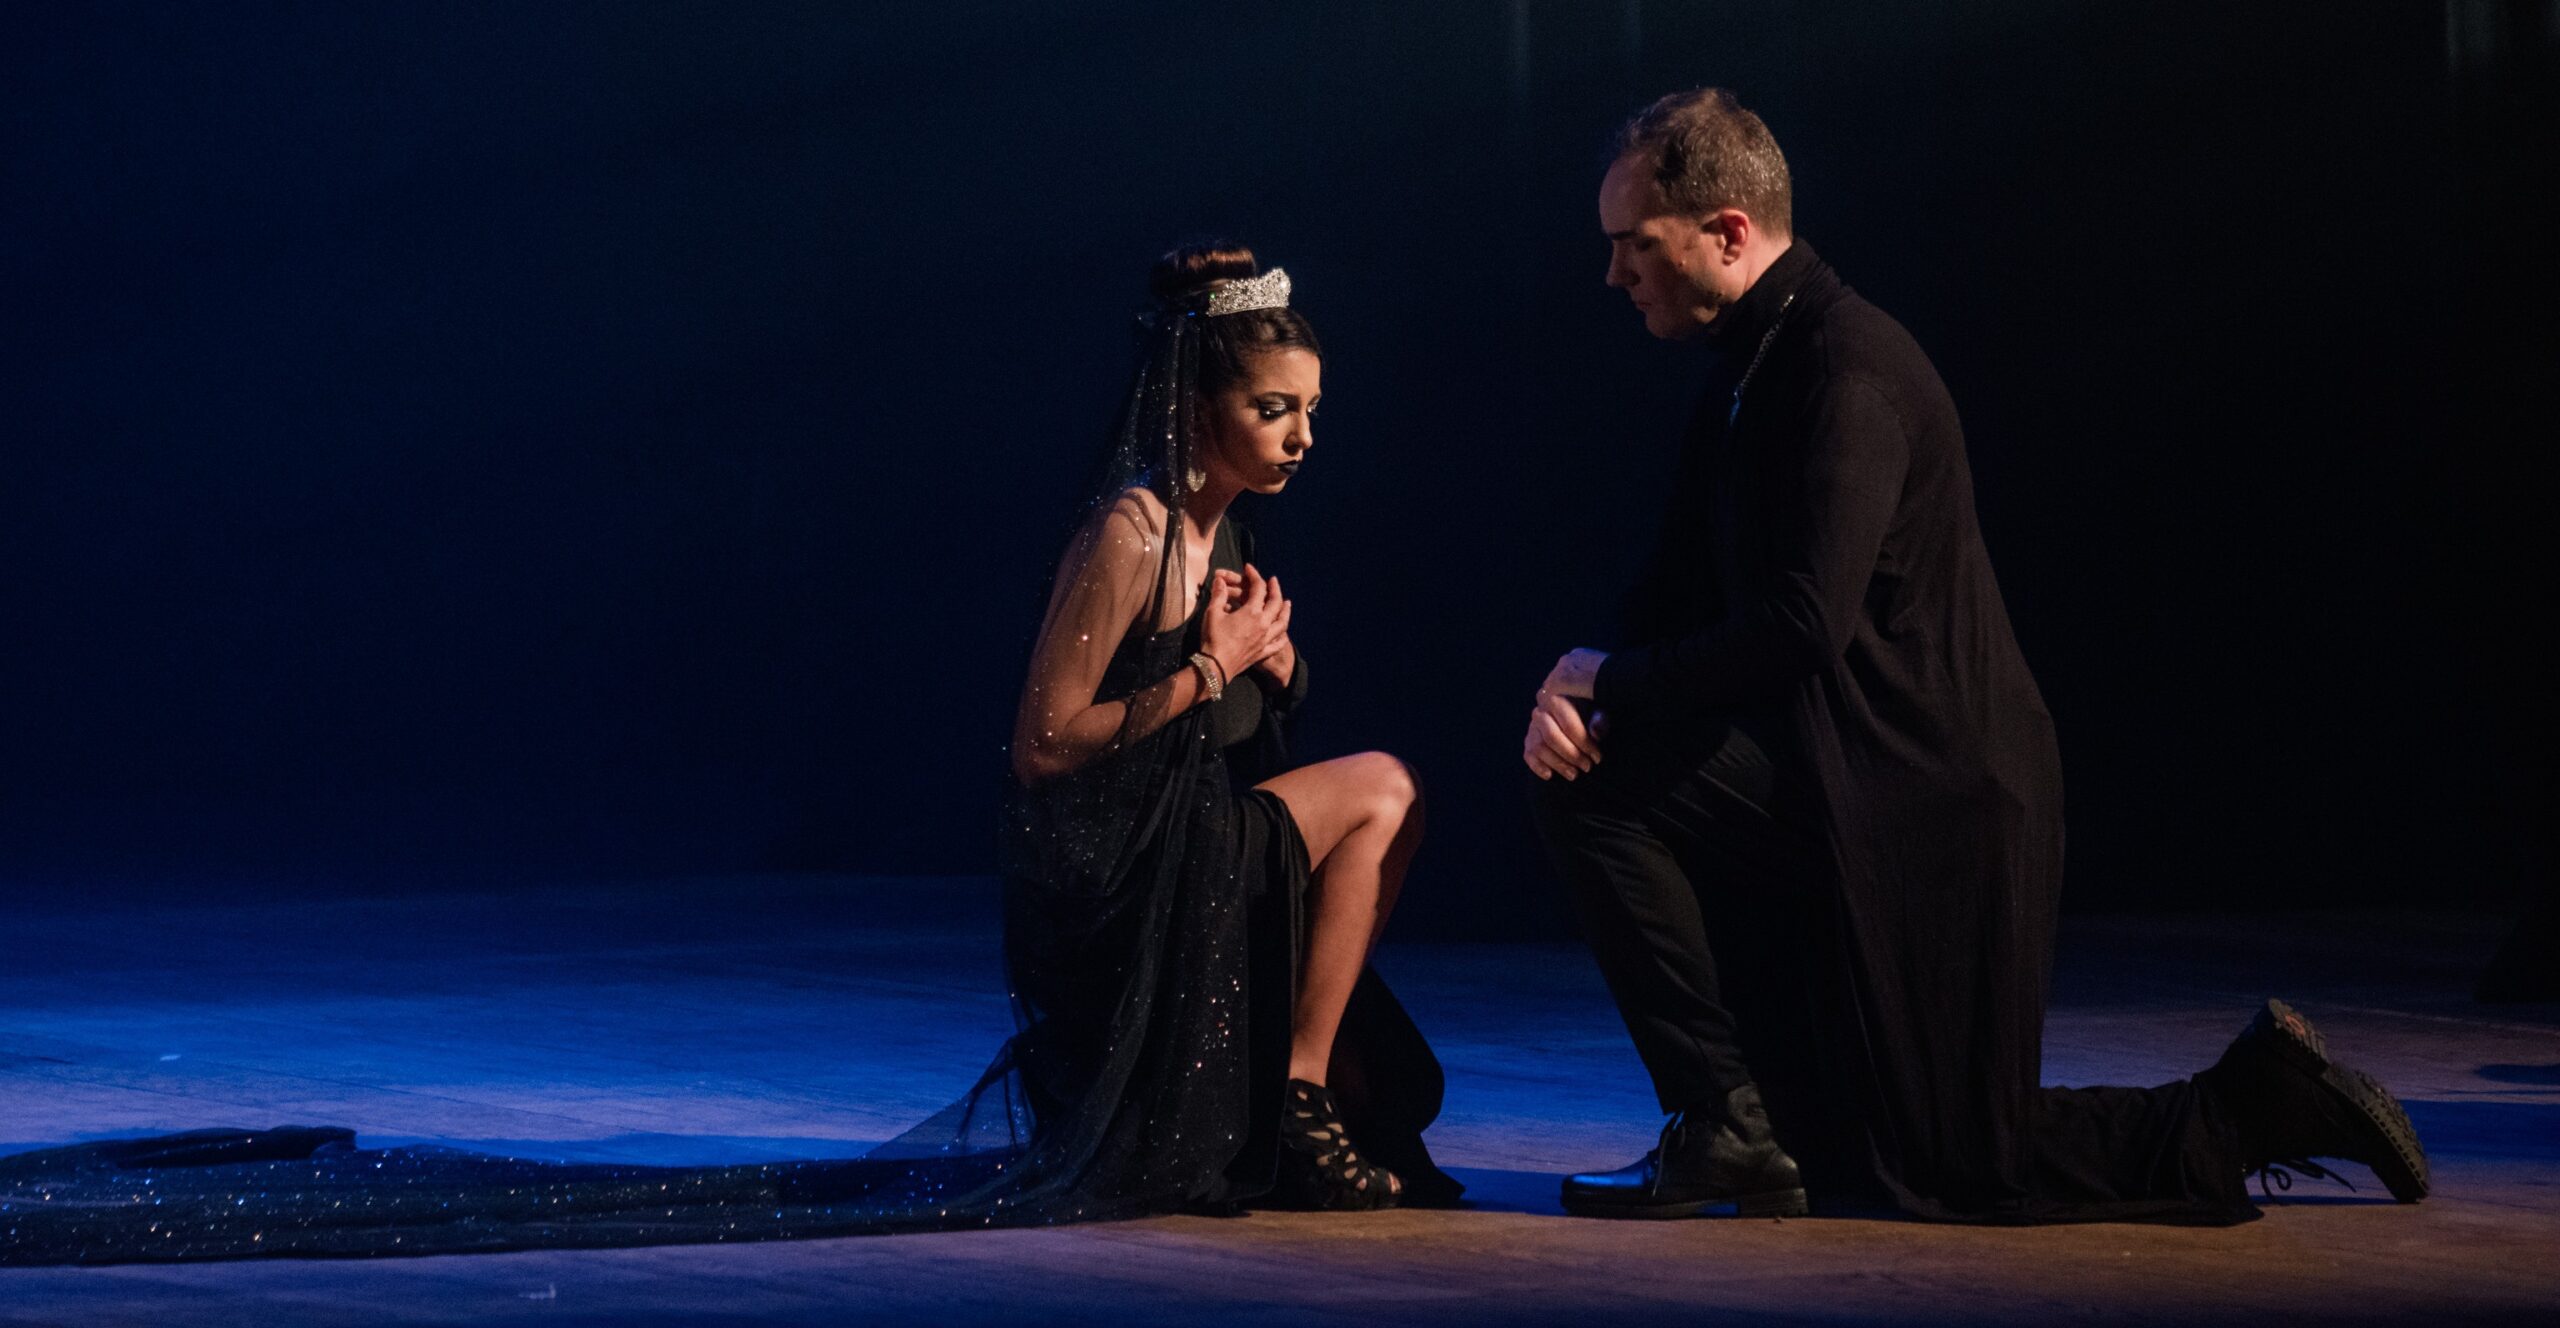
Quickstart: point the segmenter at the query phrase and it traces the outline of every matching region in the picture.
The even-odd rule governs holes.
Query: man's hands
[[[1265,578],[1249,563],[1241,573],[1223,570],[1214,573],[1208,590],[1209,602],[1202,629],[1203,650],[1215,659],[1230,682],[1240,680],[1247,669],[1258,665],[1271,668],[1276,657],[1282,669],[1294,665],[1294,650],[1287,637],[1291,606],[1275,577]],[[1279,674],[1285,684],[1287,672]]]
[[[1561,658],[1537,692],[1523,746],[1523,762],[1543,780],[1560,775],[1570,781],[1591,770],[1602,759],[1598,741],[1607,728],[1605,716],[1593,711],[1584,719],[1600,662],[1607,658],[1604,652],[1579,648]]]

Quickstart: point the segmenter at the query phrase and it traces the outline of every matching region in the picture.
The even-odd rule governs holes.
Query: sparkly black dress
[[[1271,1184],[1309,871],[1306,847],[1284,801],[1250,784],[1285,767],[1284,724],[1308,685],[1303,659],[1286,688],[1239,679],[1218,702],[1198,706],[1093,768],[1009,797],[1005,844],[1008,961],[1021,1033],[1013,1047],[1034,1114],[1055,1121],[1062,1105],[1083,1123],[1062,1132],[1095,1150],[1054,1169],[1109,1180],[1121,1209],[1143,1212],[1172,1200],[1223,1204],[1257,1196]],[[1346,1010],[1329,1077],[1352,1138],[1402,1177],[1413,1202],[1453,1201],[1459,1187],[1432,1165],[1419,1136],[1439,1110],[1442,1074],[1425,1041],[1375,972],[1365,972]],[[1175,628],[1131,635],[1114,650],[1097,697],[1126,697],[1183,668],[1202,640],[1200,607]],[[1250,535],[1231,518],[1219,527],[1207,570],[1235,570],[1251,559]],[[1088,1185],[1086,1203],[1106,1199]]]
[[[1287,688],[1242,683],[1089,767],[1031,789],[1009,786],[1003,842],[1007,958],[1019,1030],[964,1098],[860,1159],[714,1167],[557,1164],[428,1147],[364,1150],[344,1128],[221,1130],[71,1146],[0,1158],[0,1266],[284,1256],[350,1256],[757,1240],[1043,1224],[1239,1206],[1272,1185],[1308,868],[1306,848],[1282,800],[1248,786],[1282,760],[1281,725],[1306,688],[1303,666]],[[1343,1021],[1331,1077],[1353,1138],[1405,1179],[1409,1203],[1453,1202],[1460,1187],[1433,1166],[1419,1136],[1440,1107],[1441,1069],[1407,1015],[1372,972],[1360,981]],[[1183,667],[1201,634],[1198,609],[1175,629],[1132,633],[1115,649],[1099,697],[1125,696]],[[1246,538],[1228,521],[1215,542],[1211,568],[1242,566]]]

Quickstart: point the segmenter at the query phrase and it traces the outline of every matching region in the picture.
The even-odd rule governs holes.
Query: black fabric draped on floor
[[[1284,688],[1236,687],[1084,771],[1008,794],[1005,863],[1007,961],[1019,1030],[967,1096],[861,1159],[708,1167],[583,1165],[513,1159],[427,1146],[364,1151],[344,1128],[220,1130],[74,1146],[0,1157],[0,1264],[107,1263],[276,1256],[357,1256],[784,1239],[1101,1220],[1246,1203],[1272,1187],[1309,859],[1284,802],[1248,786],[1284,757],[1281,719],[1306,691],[1303,670]],[[1434,1166],[1420,1136],[1439,1112],[1443,1081],[1437,1059],[1396,998],[1371,970],[1352,992],[1329,1075],[1351,1136],[1404,1179],[1409,1202],[1452,1203],[1461,1187]],[[1199,644],[1198,609],[1180,626],[1130,635],[1115,655],[1101,695],[1120,695],[1177,668]],[[1242,534],[1222,524],[1209,570],[1242,566]]]

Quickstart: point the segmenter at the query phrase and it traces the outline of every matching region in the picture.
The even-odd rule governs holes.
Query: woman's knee
[[[1372,751],[1351,758],[1359,763],[1361,797],[1370,819],[1396,823],[1418,818],[1422,802],[1422,789],[1417,775],[1406,762],[1388,753]]]

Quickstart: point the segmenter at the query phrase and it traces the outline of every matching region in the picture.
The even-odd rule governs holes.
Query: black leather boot
[[[1562,1184],[1562,1205],[1570,1212],[1586,1216],[1628,1218],[1673,1218],[1693,1216],[1710,1207],[1731,1203],[1740,1217],[1802,1216],[1809,1209],[1796,1162],[1777,1145],[1755,1084],[1734,1088],[1719,1107],[1678,1112],[1666,1125],[1656,1148],[1635,1164],[1614,1171],[1571,1175]]]
[[[2195,1078],[2229,1113],[2237,1129],[2245,1174],[2285,1168],[2316,1176],[2327,1174],[2305,1159],[2341,1158],[2370,1167],[2398,1202],[2416,1202],[2429,1192],[2427,1157],[2403,1108],[2375,1079],[2329,1058],[2324,1037],[2302,1016],[2282,1001],[2270,999],[2215,1065]]]

